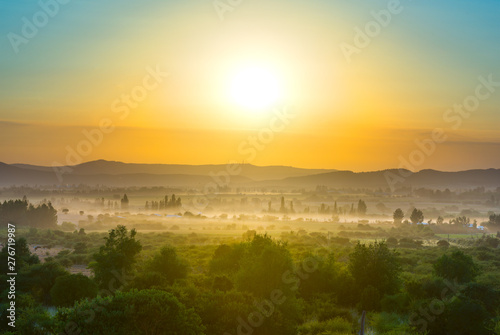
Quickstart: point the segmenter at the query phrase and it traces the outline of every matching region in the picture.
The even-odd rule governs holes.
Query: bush
[[[378,243],[376,242],[367,246],[358,242],[352,254],[351,252],[348,266],[357,288],[361,291],[370,286],[376,288],[381,295],[388,294],[396,292],[399,286],[399,276],[401,269],[398,255],[394,250],[390,250],[384,242]]]
[[[398,242],[397,238],[390,236],[392,237],[389,237],[386,241],[387,245],[394,246],[395,246],[399,243]]]
[[[76,304],[74,308],[63,309],[58,312],[57,317],[63,326],[69,324],[76,325],[80,335],[109,334],[133,334],[144,335],[149,334],[184,335],[204,335],[204,328],[199,317],[192,309],[188,309],[171,294],[163,291],[155,290],[133,290],[129,292],[117,291],[114,297],[99,297],[89,301],[85,300]],[[82,315],[88,315],[92,312],[93,318],[82,318]]]
[[[19,277],[18,275],[19,290],[25,292],[29,292],[37,301],[49,304],[51,300],[50,291],[54,285],[58,277],[70,274],[61,265],[56,262],[46,262],[45,263],[32,265],[22,271]]]
[[[445,240],[440,240],[437,242],[437,246],[441,247],[445,247],[446,248],[450,246],[449,242]]]
[[[390,312],[395,312],[402,313],[406,312],[410,302],[410,298],[406,292],[404,293],[399,293],[392,295],[385,295],[382,299],[380,304],[383,311]]]
[[[72,306],[74,302],[85,298],[95,298],[98,292],[98,287],[92,280],[82,274],[73,274],[62,276],[57,278],[54,285],[50,291],[52,302],[55,306]]]
[[[472,281],[479,273],[479,269],[477,265],[473,261],[472,257],[465,254],[460,250],[458,250],[449,255],[446,254],[440,257],[434,265],[434,270],[437,275],[443,278],[451,280],[456,280],[460,283],[464,283]]]
[[[306,323],[302,325],[298,328],[300,334],[305,335],[311,335],[334,334],[351,334],[353,330],[350,322],[340,317],[336,317],[336,318],[321,322],[314,321]]]
[[[109,231],[109,236],[105,238],[106,242],[105,245],[100,247],[99,252],[93,255],[94,261],[89,264],[94,273],[96,281],[101,288],[108,289],[109,284],[116,281],[116,273],[130,273],[136,261],[137,255],[141,251],[142,246],[139,241],[135,240],[136,232],[133,228],[129,235],[127,228],[122,225],[118,225],[117,228]]]
[[[147,263],[146,268],[147,271],[156,272],[163,276],[168,283],[173,283],[175,280],[184,278],[187,276],[188,266],[186,262],[178,257],[175,248],[169,246],[165,246],[159,251],[161,252],[157,254]]]
[[[380,292],[374,287],[370,285],[364,289],[361,296],[360,309],[362,310],[373,311],[378,310],[380,309],[380,305],[381,297]]]
[[[404,334],[408,331],[410,331],[410,327],[404,323],[398,314],[382,312],[383,313],[373,315],[370,319],[370,325],[380,334],[385,334],[389,333],[400,334],[398,335]]]

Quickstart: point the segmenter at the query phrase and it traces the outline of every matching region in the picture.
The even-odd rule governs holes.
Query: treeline
[[[22,226],[27,226],[41,228],[52,228],[57,226],[57,210],[53,208],[52,204],[50,202],[41,204],[36,207],[28,202],[27,199],[19,199],[15,200],[11,200],[0,203],[0,223],[2,226],[10,223]]]
[[[337,207],[337,202],[335,201],[333,208],[322,203],[318,211],[319,214],[325,214],[354,215],[358,215],[362,216],[366,215],[367,209],[367,205],[361,198],[358,202],[357,207],[353,206],[355,205],[351,203],[350,210],[348,204],[341,207]]]
[[[169,199],[168,195],[165,195],[164,199],[159,201],[146,201],[145,205],[145,209],[148,210],[149,209],[153,210],[172,209],[177,209],[182,207],[182,201],[180,197],[175,198],[177,197],[173,193],[170,199]]]

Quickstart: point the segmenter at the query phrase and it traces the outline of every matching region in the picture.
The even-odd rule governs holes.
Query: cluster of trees
[[[177,197],[173,193],[170,199],[169,199],[168,195],[165,195],[164,199],[159,201],[146,201],[145,205],[145,209],[148,210],[149,209],[153,210],[172,209],[178,209],[182,207],[182,201],[180,197],[175,198]]]
[[[414,208],[411,213],[410,217],[410,221],[414,224],[421,223],[423,223],[424,219],[424,215],[422,211],[416,208]],[[405,216],[405,215],[401,208],[399,208],[395,210],[393,214],[394,224],[398,225],[402,223]]]
[[[365,202],[364,201],[360,199],[358,202],[357,207],[356,207],[352,204],[349,211],[349,207],[345,208],[346,207],[339,207],[337,206],[337,202],[335,201],[333,208],[322,203],[318,211],[320,215],[321,214],[346,215],[348,214],[353,215],[358,215],[362,216],[366,215],[367,210],[367,206]]]
[[[37,206],[29,203],[26,198],[23,199],[11,200],[0,203],[0,225],[5,225],[9,223],[15,224],[21,226],[28,226],[42,228],[52,228],[57,226],[57,210],[53,208],[52,203],[43,203]]]

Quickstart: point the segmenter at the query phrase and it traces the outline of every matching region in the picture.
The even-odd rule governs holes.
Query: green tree
[[[98,287],[91,279],[82,274],[71,274],[57,277],[54,285],[50,291],[52,302],[55,306],[72,306],[74,302],[85,298],[95,298],[98,292]]]
[[[110,230],[108,237],[105,237],[105,245],[100,247],[99,252],[93,255],[94,261],[89,264],[89,268],[93,270],[97,284],[101,288],[107,289],[119,279],[115,278],[120,274],[125,274],[130,273],[136,261],[136,257],[142,249],[141,243],[135,239],[136,233],[135,229],[132,229],[129,235],[127,228],[122,225],[118,225],[116,229]]]
[[[399,277],[401,270],[398,254],[394,250],[390,250],[387,246],[385,242],[375,242],[367,246],[358,242],[353,252],[350,254],[348,268],[360,293],[370,285],[376,289],[381,295],[395,293],[399,286]]]
[[[146,271],[157,272],[163,276],[167,283],[173,283],[177,279],[181,279],[187,277],[188,268],[188,264],[183,260],[179,258],[176,252],[175,248],[167,245],[162,248],[158,254],[157,254],[147,263],[146,267]]]
[[[415,208],[414,208],[411,214],[410,219],[413,224],[422,223],[424,220],[424,216],[422,211]]]
[[[51,303],[50,291],[54,285],[58,277],[69,274],[67,270],[58,263],[53,261],[49,261],[42,264],[37,264],[24,268],[18,276],[19,291],[29,293],[38,301],[47,304]]]
[[[0,316],[3,322],[0,322],[0,333],[7,335],[21,334],[26,335],[36,335],[57,334],[57,323],[50,315],[46,308],[40,304],[36,302],[30,294],[20,293],[16,294],[16,317],[15,328],[10,327],[3,320],[7,320],[7,304],[3,305],[0,305]]]
[[[188,309],[171,294],[163,291],[155,290],[134,290],[127,292],[118,291],[113,297],[98,297],[90,301],[84,300],[72,308],[60,310],[56,316],[62,325],[76,325],[76,333],[83,335],[118,334],[132,334],[145,335],[154,334],[177,335],[204,335],[204,328],[199,317],[192,309]],[[81,316],[88,315],[92,312],[93,318]]]
[[[26,266],[32,265],[40,263],[38,256],[30,252],[28,243],[24,237],[20,237],[16,242],[15,250],[16,254],[15,256],[16,260],[16,264],[15,271],[9,270],[8,265],[8,247],[6,246],[3,247],[0,253],[0,259],[1,260],[0,267],[0,273],[5,274],[9,272],[14,272],[19,271]],[[3,281],[0,285],[2,288]]]
[[[369,285],[363,289],[361,296],[360,304],[359,306],[361,310],[366,310],[371,311],[378,310],[380,309],[381,301],[381,297],[380,293],[377,288],[374,287],[370,285]]]
[[[456,280],[460,283],[466,283],[474,280],[479,273],[479,268],[474,262],[471,256],[464,254],[464,252],[460,250],[456,250],[451,253],[451,255],[445,254],[439,258],[433,267],[436,274],[441,277],[452,281]]]
[[[399,208],[395,210],[393,214],[394,224],[398,224],[397,225],[401,224],[404,217],[404,211],[403,213],[402,209]]]
[[[245,250],[245,246],[243,244],[231,245],[222,244],[215,250],[214,254],[211,259],[209,265],[210,272],[214,274],[220,274],[224,273],[229,274],[233,274],[239,270],[240,266],[240,262]]]
[[[290,285],[286,285],[282,279],[284,274],[288,273],[292,274],[293,266],[292,258],[286,246],[286,244],[280,241],[275,242],[268,235],[256,235],[251,242],[247,243],[245,252],[240,262],[240,268],[236,277],[236,283],[239,290],[250,292],[257,297],[268,297],[273,290],[280,289],[284,292],[290,292]]]

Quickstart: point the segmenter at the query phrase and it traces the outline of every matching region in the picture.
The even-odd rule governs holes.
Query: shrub
[[[461,283],[471,282],[479,273],[479,269],[477,265],[473,261],[472,257],[465,254],[460,250],[458,250],[449,255],[446,254],[440,257],[434,265],[434,270],[437,275],[443,278],[451,280],[456,280]]]
[[[146,267],[146,271],[157,272],[163,276],[168,283],[173,283],[175,280],[184,278],[187,276],[188,266],[186,262],[178,257],[175,248],[167,245],[162,248],[158,254],[157,254],[147,263]]]
[[[450,246],[448,245],[450,245],[448,241],[444,240],[440,240],[437,242],[437,246],[441,247],[445,247],[446,248]]]
[[[98,289],[97,285],[90,279],[82,274],[72,274],[63,276],[57,278],[54,285],[50,291],[52,302],[55,306],[72,306],[74,302],[85,298],[93,298],[97,295]]]
[[[192,335],[201,335],[205,332],[200,318],[192,309],[188,309],[171,294],[163,291],[155,290],[133,290],[129,292],[117,291],[113,297],[98,297],[90,301],[83,301],[68,309],[61,309],[56,316],[63,326],[71,323],[77,327],[80,335],[109,334],[158,334],[175,335],[179,334]],[[82,315],[87,315],[92,312],[94,318],[82,318]]]
[[[352,324],[343,318],[337,317],[336,318],[321,322],[315,321],[306,323],[302,325],[298,328],[300,334],[307,335],[335,334],[348,334],[352,333]]]

